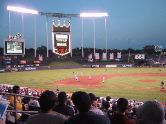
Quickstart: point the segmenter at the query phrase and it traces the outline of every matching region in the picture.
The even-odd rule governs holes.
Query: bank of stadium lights
[[[90,18],[97,17],[107,17],[108,15],[108,13],[80,13],[80,17],[92,17]]]
[[[8,11],[12,11],[16,12],[29,14],[33,14],[37,15],[38,13],[38,11],[36,10],[25,8],[17,6],[12,6],[8,5],[7,8]]]

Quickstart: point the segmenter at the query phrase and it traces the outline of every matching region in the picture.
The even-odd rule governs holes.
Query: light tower
[[[18,6],[13,6],[9,5],[8,4],[7,9],[9,12],[9,37],[11,34],[11,24],[10,15],[10,11],[17,12],[18,13],[27,14],[38,15],[38,11],[33,9],[25,8]],[[36,58],[36,16],[34,16],[34,48],[35,52],[34,55]],[[24,20],[23,15],[22,16],[22,35],[24,38],[24,22],[23,24]]]
[[[105,40],[106,44],[106,55],[107,53],[107,30],[106,21],[106,17],[110,16],[107,14],[109,13],[104,12],[106,13],[80,13],[80,17],[82,18],[82,36],[83,34],[83,18],[92,18],[93,20],[93,33],[94,33],[93,37],[94,43],[93,41],[94,45],[93,43],[94,47],[94,57],[95,55],[96,51],[95,53],[96,42],[96,38],[95,25],[95,18],[105,18],[105,31],[106,37],[105,35],[106,39],[105,37],[106,42]],[[84,53],[83,46],[84,48],[83,44],[84,46],[83,35],[82,38],[82,57],[84,57]]]

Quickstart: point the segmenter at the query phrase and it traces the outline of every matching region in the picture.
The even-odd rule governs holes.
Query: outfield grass
[[[32,71],[18,72],[4,73],[0,73],[0,82],[4,82],[10,84],[16,84],[22,86],[26,86],[34,88],[48,89],[53,90],[57,87],[56,86],[55,82],[59,80],[65,79],[73,77],[73,72],[81,74],[81,73],[85,76],[93,75],[114,74],[118,74],[139,73],[157,73],[166,74],[166,69],[164,68],[107,68],[109,69],[101,68],[82,68],[80,69],[68,69],[52,70]],[[99,88],[82,87],[72,86],[60,86],[59,88],[62,90],[70,92],[81,90],[88,92],[93,92],[100,96],[104,96],[109,95],[113,97],[114,98],[123,97],[140,100],[150,100],[156,98],[161,101],[165,101],[166,99],[166,92],[161,92],[160,89],[160,82],[162,81],[166,82],[166,76],[162,76],[162,77],[158,76],[150,77],[152,76],[140,77],[127,77],[121,76],[123,77],[116,77],[106,80],[104,84]],[[155,80],[155,82],[151,83],[142,83],[138,81],[141,80],[146,80],[144,79]]]

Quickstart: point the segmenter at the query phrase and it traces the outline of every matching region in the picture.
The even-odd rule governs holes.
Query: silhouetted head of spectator
[[[103,107],[106,109],[109,109],[110,107],[110,103],[107,101],[103,103]]]
[[[61,103],[61,105],[66,103],[67,99],[67,96],[65,92],[60,92],[58,95],[58,101],[60,105]]]
[[[13,87],[12,91],[13,89],[13,93],[18,94],[19,94],[20,90],[20,87],[17,85],[13,86]]]
[[[55,104],[56,100],[56,96],[54,92],[52,91],[48,91],[48,90],[44,92],[43,92],[40,97],[39,100],[40,107],[42,112],[47,112],[53,108]]]
[[[73,94],[71,98],[75,106],[81,114],[82,113],[88,112],[91,106],[91,103],[89,95],[85,92],[81,91],[80,91],[73,93]]]
[[[119,98],[117,101],[117,108],[120,113],[121,113],[125,112],[128,107],[128,100],[124,98]]]
[[[94,95],[96,94],[91,93],[87,94],[89,95],[91,102],[98,100],[96,99],[98,98]]]
[[[30,98],[28,97],[24,97],[22,100],[23,105],[24,104],[28,104],[30,100]]]
[[[106,97],[106,101],[108,101],[109,102],[111,98],[112,97],[108,96]]]
[[[166,122],[164,118],[165,118],[164,115],[165,115],[164,110],[160,104],[158,102],[154,101],[148,101],[146,102],[141,106],[138,108],[137,115],[138,124],[166,124]]]
[[[87,94],[89,95],[91,103],[92,106],[97,107],[97,96],[96,98],[95,94],[91,93]]]
[[[10,93],[12,93],[12,89],[13,88],[9,87],[7,92]]]

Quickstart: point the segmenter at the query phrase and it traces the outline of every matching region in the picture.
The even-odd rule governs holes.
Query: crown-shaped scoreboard
[[[67,26],[65,23],[65,21],[63,25],[60,25],[60,20],[58,20],[58,24],[56,26],[53,19],[52,30],[52,39],[53,49],[53,53],[54,53],[58,55],[63,56],[69,54],[71,51],[71,32],[70,27],[70,23],[69,21]]]

